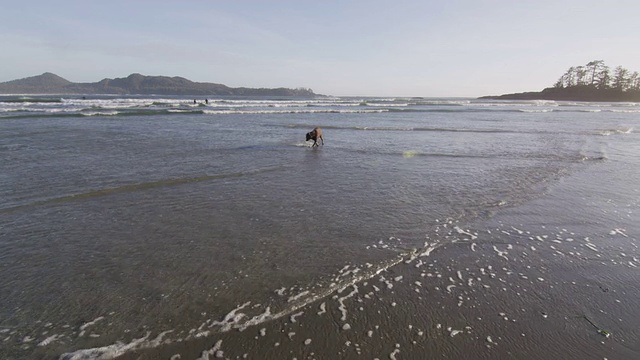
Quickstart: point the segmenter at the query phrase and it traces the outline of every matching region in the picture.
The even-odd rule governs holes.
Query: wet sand
[[[481,255],[484,251],[479,249],[470,257],[458,248],[469,244],[456,244],[441,248],[437,260],[427,258],[428,264],[416,269],[417,261],[400,265],[379,275],[389,280],[392,287],[377,278],[345,289],[304,309],[302,313],[239,331],[235,330],[198,340],[163,346],[149,351],[129,354],[121,359],[152,359],[167,358],[194,359],[198,358],[301,359],[345,359],[349,358],[410,359],[440,358],[453,359],[500,359],[505,358],[536,359],[599,358],[634,359],[639,348],[638,311],[632,306],[640,296],[640,292],[631,278],[614,280],[593,276],[608,269],[597,264],[584,264],[584,274],[575,273],[561,266],[543,262],[534,268],[527,268],[533,264],[527,257],[512,258],[496,267],[494,260]],[[600,333],[584,316],[612,334],[608,339]],[[346,312],[340,310],[340,299],[344,297]],[[460,262],[469,266],[458,270]],[[458,260],[446,261],[445,256]]]
[[[243,329],[230,331],[126,354],[121,359],[427,359],[635,359],[640,356],[640,290],[637,281],[640,253],[637,242],[638,228],[634,223],[637,198],[629,198],[611,205],[594,207],[594,202],[607,200],[578,196],[588,186],[599,186],[592,179],[607,168],[599,167],[576,175],[569,181],[557,183],[545,196],[522,206],[502,209],[491,218],[464,225],[451,221],[438,227],[438,238],[427,239],[425,248],[416,252],[402,252],[398,246],[398,264],[344,288],[284,317]],[[553,204],[558,201],[576,201],[575,213],[553,214]],[[365,269],[366,265],[358,264],[351,267]],[[390,251],[371,247],[368,251]]]

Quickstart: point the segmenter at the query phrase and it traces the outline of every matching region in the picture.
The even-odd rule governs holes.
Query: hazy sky
[[[411,96],[472,96],[536,90],[552,85],[569,67],[601,59],[612,68],[619,65],[640,72],[640,1],[546,0],[335,1],[329,0],[244,1],[240,0],[148,1],[144,0],[74,1],[31,0],[27,1],[4,1],[0,9],[0,82],[52,72],[74,82],[91,82],[132,74],[182,76],[194,81],[222,83],[234,87],[309,87],[317,93],[336,95]]]

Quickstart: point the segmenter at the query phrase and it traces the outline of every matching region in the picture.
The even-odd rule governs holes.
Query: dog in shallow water
[[[306,141],[313,140],[314,142],[311,147],[318,146],[320,145],[317,142],[318,139],[320,139],[322,143],[322,145],[324,145],[323,134],[322,136],[322,131],[319,127],[315,127],[312,131],[307,133],[306,136]]]

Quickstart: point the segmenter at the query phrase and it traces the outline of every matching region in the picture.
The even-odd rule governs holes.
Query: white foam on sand
[[[399,349],[395,349],[392,353],[389,354],[389,358],[392,360],[396,360],[396,355],[401,352],[400,351]]]
[[[172,331],[170,330],[159,334],[155,339],[149,340],[150,332],[148,332],[144,337],[136,339],[127,344],[120,342],[110,345],[102,347],[90,349],[79,350],[75,352],[62,354],[60,357],[61,360],[103,360],[112,359],[134,350],[146,348],[156,347],[163,343],[162,338],[168,333]]]
[[[477,237],[476,235],[471,233],[467,231],[462,230],[462,229],[457,226],[453,228],[458,232],[458,234],[466,235],[470,236],[471,240],[473,240],[477,239]]]
[[[200,357],[195,360],[209,360],[210,356],[214,356],[217,358],[223,358],[224,354],[225,353],[221,350],[222,340],[218,340],[214,346],[211,349],[203,351],[201,357]]]
[[[53,335],[48,337],[39,343],[38,346],[41,347],[46,346],[62,338],[64,336],[59,334],[55,334]]]
[[[628,237],[624,231],[626,230],[617,228],[612,230],[611,229],[610,235],[614,235],[618,234],[624,236],[624,237]]]
[[[424,247],[400,254],[394,258],[379,264],[377,268],[372,268],[365,271],[352,271],[349,277],[342,278],[339,283],[334,283],[322,289],[316,290],[312,293],[308,291],[304,291],[288,299],[288,307],[274,314],[268,306],[263,313],[251,317],[241,311],[248,307],[252,302],[246,302],[232,310],[223,317],[221,321],[208,320],[199,327],[200,332],[193,328],[189,336],[179,341],[182,341],[208,336],[215,332],[227,332],[234,329],[242,331],[251,326],[281,318],[297,311],[320,299],[325,298],[337,291],[341,291],[349,287],[353,287],[353,291],[347,295],[338,299],[343,321],[346,321],[347,312],[344,304],[345,300],[357,294],[358,290],[357,284],[372,278],[394,266],[403,262],[410,262],[419,257],[427,256],[444,244],[437,242],[425,242]],[[150,331],[143,337],[134,340],[127,344],[121,342],[111,345],[89,349],[83,349],[70,353],[63,354],[59,359],[63,360],[73,360],[96,359],[102,360],[111,359],[122,355],[130,351],[145,349],[156,347],[163,343],[169,343],[169,340],[161,341],[163,336],[172,330],[161,333],[154,339],[150,340]],[[85,329],[102,319],[102,317],[83,325]],[[211,349],[203,353],[203,357],[216,354]],[[276,293],[284,294],[284,290]],[[374,284],[374,289],[379,290]]]
[[[275,293],[280,296],[283,296],[285,291],[287,290],[285,289],[287,288],[283,287],[282,288],[275,290]]]
[[[302,311],[299,312],[291,315],[290,318],[291,323],[296,323],[297,321],[297,317],[298,317],[304,314],[304,312]]]
[[[591,243],[587,243],[584,245],[595,252],[599,252],[598,251],[595,245]]]
[[[320,306],[320,311],[316,314],[320,315],[325,314],[327,312],[326,309],[326,304],[324,301]]]
[[[311,292],[307,291],[304,291],[300,293],[289,298],[288,301],[288,302],[292,302],[298,300],[303,297],[309,294]]]
[[[352,297],[356,294],[358,293],[358,289],[357,285],[353,284],[352,283],[353,288],[352,292],[343,297],[338,298],[339,308],[340,311],[342,315],[341,318],[342,321],[346,321],[347,316],[347,312],[346,307],[344,303],[344,299],[345,300]]]
[[[80,329],[80,332],[78,336],[81,337],[85,334],[85,330],[89,327],[94,325],[100,321],[104,319],[103,315],[91,321],[86,323],[80,326],[79,331]]]
[[[250,302],[247,302],[243,304],[230,311],[221,321],[214,321],[210,327],[217,325],[221,325],[221,331],[227,331],[229,330],[242,319],[247,316],[243,313],[238,313],[238,311],[243,309],[249,305],[250,305]]]
[[[506,251],[500,251],[494,244],[493,249],[498,255],[499,256],[507,260],[510,260],[505,256],[509,253]]]

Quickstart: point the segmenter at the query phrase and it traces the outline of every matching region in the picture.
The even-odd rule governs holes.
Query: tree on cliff
[[[553,85],[538,92],[527,92],[481,97],[481,99],[514,100],[544,100],[569,101],[640,102],[640,74],[636,71],[630,71],[620,66],[615,67],[613,71],[601,60],[592,60],[585,65],[577,66],[571,66]]]
[[[640,90],[640,74],[636,71],[634,71],[629,78],[629,84],[630,88],[636,90]]]
[[[622,66],[617,66],[614,71],[614,74],[612,83],[612,87],[619,90],[625,90],[628,88],[629,80],[629,72],[627,69],[620,67]]]
[[[605,64],[603,60],[594,60],[589,62],[584,66],[571,66],[558,80],[554,85],[554,88],[568,88],[584,86],[595,88],[600,90],[613,89],[620,91],[640,91],[640,81],[638,72],[632,72],[621,66],[617,66],[614,71],[613,75],[611,75],[609,67]]]
[[[592,86],[596,84],[598,79],[597,75],[600,75],[601,72],[606,69],[608,72],[608,69],[605,65],[603,60],[595,60],[588,63],[587,63],[586,67],[590,74],[591,79],[590,80],[590,85],[593,85]]]
[[[597,89],[606,89],[609,87],[610,77],[610,71],[609,67],[603,64],[603,66],[598,70],[596,82],[595,84]]]

